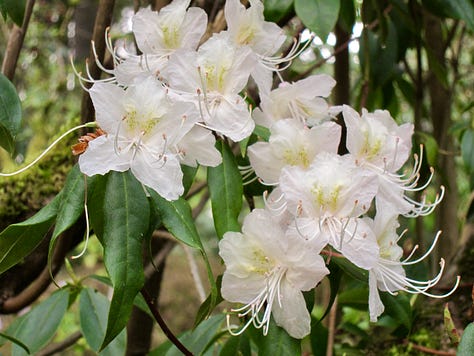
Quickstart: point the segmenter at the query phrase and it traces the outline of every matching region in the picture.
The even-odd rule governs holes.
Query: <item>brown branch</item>
[[[194,184],[186,195],[186,199],[188,199],[193,196],[197,194],[201,191],[207,186],[207,182],[206,181],[202,181],[204,182],[201,182]]]
[[[206,191],[201,198],[197,206],[192,209],[192,215],[193,219],[196,219],[199,214],[201,213],[210,197],[209,191]]]
[[[102,62],[104,61],[106,45],[105,40],[105,31],[110,25],[112,20],[112,16],[115,0],[100,0],[98,9],[94,25],[92,40],[98,56],[98,61]],[[81,107],[81,122],[84,123],[91,121],[94,115],[94,108],[88,93],[84,91]],[[93,79],[99,79],[101,75],[101,70],[97,65],[91,44],[90,53],[86,65],[88,65],[90,74]],[[86,87],[89,84],[85,83]]]
[[[337,308],[337,297],[336,297],[331,308],[329,315],[328,336],[327,341],[326,356],[331,356],[333,355],[333,351],[335,335],[336,324]]]
[[[151,277],[156,271],[157,266],[160,266],[164,261],[168,255],[176,245],[176,241],[170,239],[165,241],[162,247],[158,253],[153,257],[153,261],[148,264],[145,268],[144,272],[146,281],[147,279],[148,281]],[[171,235],[170,237],[174,239]]]
[[[25,12],[22,26],[13,25],[13,27],[9,37],[7,47],[5,53],[4,59],[2,65],[2,73],[11,81],[13,81],[14,76],[18,60],[23,44],[24,40],[30,20],[34,5],[35,0],[28,0],[25,7]]]
[[[15,313],[29,305],[37,299],[48,287],[52,282],[49,268],[46,266],[38,277],[30,284],[18,294],[10,298],[6,299],[0,307],[0,312],[3,314]],[[60,236],[59,237],[52,259],[51,272],[54,275],[58,273],[68,252],[79,242],[78,236],[83,236],[84,230],[84,221],[80,219],[75,225]]]
[[[62,341],[54,344],[49,345],[49,346],[36,354],[38,356],[48,356],[53,355],[66,349],[73,345],[80,339],[83,337],[82,332],[78,331],[72,334]]]
[[[445,356],[456,356],[456,352],[450,352],[438,350],[419,345],[413,343],[405,339],[404,344],[406,345],[410,345],[412,348],[422,352],[434,355]]]
[[[153,299],[145,289],[141,289],[141,293],[145,300],[152,314],[156,321],[159,325],[164,333],[171,342],[185,355],[191,356],[193,355],[179,340],[173,333],[169,328],[163,319],[159,311],[157,307],[156,309],[155,303]]]

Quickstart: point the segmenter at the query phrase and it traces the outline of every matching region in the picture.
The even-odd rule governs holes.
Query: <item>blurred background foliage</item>
[[[397,299],[385,294],[386,312],[377,324],[367,322],[367,284],[345,275],[340,283],[335,311],[321,323],[317,322],[331,296],[331,285],[326,279],[317,292],[312,336],[303,342],[303,352],[325,355],[328,342],[336,355],[418,355],[441,349],[452,355],[457,346],[454,333],[444,327],[453,321],[455,329],[463,330],[473,319],[471,288],[474,277],[474,173],[474,95],[474,4],[468,0],[265,0],[265,17],[286,29],[289,35],[309,40],[312,31],[316,34],[309,47],[282,75],[285,80],[295,81],[313,73],[330,73],[338,82],[331,100],[333,104],[349,104],[358,109],[388,109],[398,123],[413,122],[416,130],[414,150],[422,143],[425,160],[421,181],[428,179],[430,166],[434,167],[436,184],[446,186],[447,192],[443,202],[431,216],[403,223],[409,230],[404,242],[407,251],[417,244],[426,249],[437,230],[444,230],[430,263],[408,273],[424,279],[436,270],[440,257],[447,259],[446,287],[459,274],[462,278],[460,289],[449,299],[448,315],[440,302],[427,301],[423,296],[399,295]],[[71,56],[76,67],[84,69],[85,58],[89,56],[95,14],[102,1],[92,0],[37,0],[35,6],[13,80],[22,104],[23,122],[13,157],[4,151],[0,151],[0,170],[9,172],[22,163],[30,161],[56,137],[72,126],[92,119],[91,111],[84,111],[83,92],[71,67]],[[67,173],[75,162],[68,148],[77,138],[71,137],[32,170],[18,177],[0,180],[0,227],[23,220],[45,205],[62,187]],[[190,252],[162,238],[154,245],[155,259],[162,252],[160,274],[150,278],[158,285],[155,291],[165,318],[177,333],[191,329],[203,292],[192,288],[196,281],[189,273],[190,264],[197,263],[197,270],[203,279],[204,269],[200,262],[188,257]],[[71,262],[70,268],[63,268],[57,280],[70,285],[70,292],[82,284],[108,294],[108,286],[92,278],[82,279],[92,274],[104,275],[100,243],[92,239],[85,257]],[[45,247],[28,257],[36,262],[22,264],[13,276],[7,274],[0,277],[0,313],[11,313],[2,309],[5,301],[21,293],[39,277],[37,271],[45,268]],[[133,49],[133,39],[130,35],[130,18],[139,7],[150,5],[157,9],[167,4],[167,0],[147,1],[116,0],[114,5],[111,35],[118,45]],[[196,223],[212,254],[216,274],[224,269],[217,257],[213,226],[205,190],[192,199],[192,206],[204,205]],[[80,307],[77,301],[66,313],[52,342],[62,343],[78,331]],[[0,22],[0,61],[4,62],[9,37],[15,27],[11,13]],[[63,354],[93,354],[88,336],[79,334]],[[203,7],[208,12],[210,20],[217,24],[224,1],[195,0],[192,5]],[[148,343],[138,340],[130,327],[126,354],[139,354]],[[153,348],[166,340],[156,327],[145,336]],[[250,331],[237,339],[243,354],[247,344],[260,342]],[[15,318],[14,314],[0,317],[1,330],[5,330]],[[135,327],[149,317],[136,311]],[[79,299],[83,303],[92,289],[82,289]],[[203,183],[205,172],[198,171],[195,186]],[[215,351],[237,350],[221,343]],[[107,303],[99,297],[94,305],[99,310]],[[76,252],[68,252],[68,257],[83,248],[75,242]],[[12,346],[9,342],[2,349],[7,354]],[[211,320],[206,330],[215,330]],[[24,278],[23,284],[12,281]],[[434,196],[438,188],[427,193]],[[215,335],[208,331],[209,341]],[[12,3],[4,0],[2,7]]]

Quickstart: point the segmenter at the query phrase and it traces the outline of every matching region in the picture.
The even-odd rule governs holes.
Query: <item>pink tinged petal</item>
[[[381,300],[377,286],[377,281],[374,270],[370,270],[369,273],[369,313],[371,322],[376,322],[378,318],[383,312],[385,308]]]
[[[167,200],[176,200],[183,194],[184,190],[182,183],[183,174],[179,162],[174,156],[168,155],[164,158],[158,159],[143,152],[138,152],[133,159],[131,167],[133,173],[140,182],[156,191],[161,196]]]
[[[214,167],[218,165],[223,161],[220,152],[215,147],[215,138],[212,132],[201,127],[195,126],[183,138],[179,143],[178,146],[182,156],[181,162],[189,166],[196,167],[198,163],[204,166]]]
[[[84,153],[79,156],[79,165],[81,172],[88,176],[92,176],[98,174],[103,175],[111,171],[123,172],[129,169],[132,156],[132,152],[124,152],[120,154],[117,154],[114,149],[114,137],[103,135],[89,142],[88,147]]]
[[[289,283],[285,281],[283,281],[280,286],[280,296],[281,306],[277,297],[273,302],[272,313],[275,320],[276,324],[284,328],[290,336],[300,339],[303,338],[309,334],[311,329],[310,325],[311,321],[310,315],[306,307],[306,304],[303,295],[300,290]]]
[[[120,123],[125,114],[125,110],[123,106],[123,100],[125,96],[125,92],[121,88],[114,84],[108,83],[100,83],[100,82],[93,85],[89,92],[96,112],[96,120],[99,126],[106,132],[113,135],[115,134]]]

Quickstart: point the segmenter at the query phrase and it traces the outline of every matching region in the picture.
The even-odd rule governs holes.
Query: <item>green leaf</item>
[[[94,209],[91,213],[100,216],[95,221],[104,225],[94,230],[103,234],[100,238],[104,247],[104,262],[114,287],[114,291],[108,317],[107,328],[101,349],[105,348],[122,330],[125,326],[131,313],[135,297],[144,284],[144,279],[142,255],[142,243],[149,226],[150,210],[149,204],[142,185],[136,179],[131,172],[110,172],[107,177],[102,204],[97,199],[93,205]]]
[[[471,356],[474,349],[474,323],[470,322],[472,323],[468,324],[463,333],[457,352],[457,356]]]
[[[19,262],[30,253],[31,253],[44,237],[52,225],[57,213],[61,195],[61,192],[50,203],[29,219],[20,223],[12,224],[0,233],[0,274],[4,272]]]
[[[406,334],[411,330],[413,318],[412,314],[412,310],[409,299],[405,294],[401,294],[394,296],[387,292],[381,292],[380,295],[382,302],[385,307],[384,313],[390,316],[397,321],[406,328]]]
[[[208,167],[208,182],[210,194],[215,228],[218,238],[222,238],[225,232],[230,231],[240,231],[240,226],[238,219],[242,206],[242,197],[243,191],[242,178],[234,156],[229,146],[220,140],[216,145],[222,156],[222,162],[218,167]]]
[[[183,197],[187,193],[192,185],[198,169],[198,167],[191,167],[186,165],[182,165],[181,167],[183,174],[183,182],[184,192]]]
[[[98,352],[105,334],[107,325],[107,319],[108,311],[110,307],[110,303],[108,299],[100,293],[90,288],[84,288],[80,294],[79,305],[80,325],[82,333],[90,347],[95,351]],[[124,354],[126,341],[126,331],[124,330],[99,354],[112,356],[117,355]]]
[[[261,138],[265,141],[268,142],[271,134],[269,128],[260,125],[256,125],[254,130],[253,133]]]
[[[69,293],[69,288],[63,288],[54,293],[48,298],[36,306],[30,311],[15,320],[6,331],[8,335],[22,341],[27,347],[32,354],[36,353],[47,344],[55,334],[68,307]],[[27,354],[23,347],[14,344],[12,348],[12,356],[26,355]]]
[[[367,271],[356,266],[349,261],[345,258],[337,257],[332,257],[331,263],[332,262],[333,262],[339,266],[342,270],[354,278],[363,282],[368,283],[368,271]]]
[[[202,250],[201,240],[196,228],[189,203],[183,198],[173,201],[166,200],[150,189],[149,192],[153,201],[158,208],[158,212],[163,224],[167,229],[174,236],[180,241],[194,248]]]
[[[338,20],[339,24],[345,32],[351,34],[355,23],[356,17],[356,10],[354,4],[354,0],[341,0],[340,11]]]
[[[3,0],[2,11],[4,10],[16,24],[20,27],[22,26],[25,10],[26,0]]]
[[[63,189],[55,226],[53,233],[52,239],[54,239],[74,224],[84,212],[85,190],[85,185],[86,177],[81,173],[77,164],[72,169],[68,175]],[[87,178],[88,185],[92,182],[92,178]]]
[[[182,334],[179,338],[183,345],[191,351],[193,355],[201,355],[208,344],[220,330],[225,318],[225,314],[218,314],[204,321],[196,328],[192,331],[188,331]],[[150,353],[149,356],[181,356],[182,352],[177,349],[170,341],[166,341],[166,342]],[[208,354],[213,355],[212,348]]]
[[[15,88],[11,82],[4,75],[0,73],[0,145],[11,154],[14,152],[14,139],[20,128],[22,115],[21,108],[21,104]]]
[[[27,346],[19,340],[7,334],[0,332],[0,340],[0,345],[3,345],[3,340],[1,340],[2,339],[4,339],[10,341],[25,350],[27,354],[31,354],[31,353]]]
[[[461,141],[461,152],[464,163],[469,173],[474,174],[474,130],[468,128],[463,134]]]
[[[330,283],[330,296],[328,305],[324,313],[321,318],[316,322],[319,323],[327,316],[330,311],[338,293],[342,276],[343,276],[343,271],[332,259],[328,266],[330,273],[327,277]],[[312,325],[312,327],[314,326],[316,325]]]
[[[366,310],[368,306],[368,288],[352,288],[346,290],[342,292],[338,295],[338,304],[342,306],[349,306],[356,309],[362,310]]]
[[[326,356],[327,352],[327,348],[328,332],[327,328],[323,326],[319,319],[312,317],[312,324],[310,336],[311,345],[314,356]]]
[[[247,334],[245,332],[240,335],[236,336],[230,336],[229,338],[220,351],[219,356],[232,356],[236,355],[243,356],[252,356],[250,345],[250,340]]]
[[[257,346],[258,344],[258,354],[263,356],[272,355],[276,356],[281,355],[301,355],[301,340],[296,339],[291,337],[284,329],[276,325],[273,319],[271,319],[269,327],[268,333],[265,337],[261,334],[261,330],[256,330],[258,333],[257,340],[258,338]],[[254,331],[256,329],[249,329]]]
[[[264,0],[264,16],[267,21],[275,22],[276,23],[283,18],[292,10],[293,6],[293,0]]]
[[[445,304],[444,313],[444,327],[446,332],[450,339],[452,344],[455,345],[459,345],[460,339],[460,337],[458,331],[455,326],[453,319],[450,312],[448,303]]]
[[[442,17],[446,17],[463,20],[471,31],[474,31],[474,6],[471,0],[423,0],[423,4],[425,8],[437,15]]]
[[[220,292],[221,288],[222,280],[222,275],[219,275],[216,280],[216,284],[217,294],[214,299],[211,293],[201,305],[197,313],[196,318],[194,323],[194,327],[196,327],[214,310],[215,306],[219,304],[224,300]]]
[[[325,42],[329,34],[335,26],[338,19],[340,7],[340,0],[295,0],[295,11],[298,16],[306,27],[312,31]]]

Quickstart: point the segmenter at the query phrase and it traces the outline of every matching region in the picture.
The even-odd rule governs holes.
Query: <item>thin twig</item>
[[[328,336],[327,343],[326,356],[331,356],[333,355],[333,351],[335,334],[336,323],[337,307],[337,296],[334,300],[334,301],[329,314],[328,329]]]
[[[160,250],[154,257],[152,262],[151,262],[146,266],[144,271],[145,277],[146,281],[147,280],[152,277],[151,276],[156,270],[156,266],[158,266],[162,264],[166,258],[176,245],[176,241],[173,241],[171,238],[165,242],[164,245]]]
[[[434,355],[445,356],[456,356],[456,353],[454,352],[443,351],[430,348],[412,343],[407,340],[406,339],[404,343],[407,345],[410,345],[412,348],[422,352]]]
[[[193,219],[196,219],[200,213],[201,213],[209,199],[210,195],[208,189],[203,195],[200,200],[198,204],[194,207],[192,211],[192,215]]]
[[[158,309],[155,304],[155,301],[144,288],[140,291],[145,300],[155,320],[161,328],[164,333],[169,340],[185,355],[191,356],[193,355],[179,340],[173,333],[169,328],[163,319]]]
[[[62,341],[54,344],[49,345],[49,346],[38,353],[35,355],[40,356],[48,356],[53,355],[66,349],[73,345],[80,339],[83,337],[82,332],[78,331],[72,334]]]
[[[5,52],[4,59],[2,65],[2,73],[11,81],[13,80],[18,60],[23,44],[35,2],[35,0],[28,0],[25,7],[25,12],[22,26],[20,27],[14,25],[10,34]]]

